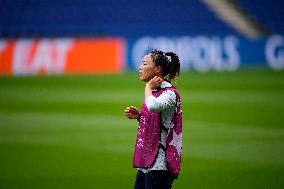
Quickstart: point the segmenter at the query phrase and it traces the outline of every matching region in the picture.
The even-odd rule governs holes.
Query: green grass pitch
[[[135,104],[139,108],[143,97],[144,83],[139,81],[136,73],[125,73],[120,75],[74,76],[14,77],[0,77],[0,189],[7,189],[110,189],[124,189],[133,188],[136,172],[132,167],[132,155],[137,129],[137,122],[124,117],[124,107]],[[183,152],[181,176],[174,183],[173,189],[261,189],[284,189],[284,72],[277,72],[266,70],[244,70],[231,73],[183,73],[176,85],[181,92],[183,112]]]

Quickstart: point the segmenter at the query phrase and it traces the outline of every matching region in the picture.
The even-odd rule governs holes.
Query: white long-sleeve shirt
[[[145,99],[145,103],[147,107],[150,112],[161,112],[161,121],[163,125],[167,130],[166,130],[161,128],[161,140],[160,142],[165,148],[166,146],[167,131],[170,128],[172,119],[176,108],[176,95],[174,91],[170,90],[165,90],[159,97],[155,97],[152,95],[148,97]],[[144,173],[148,172],[152,170],[167,170],[165,152],[160,146],[158,156],[154,164],[151,168],[145,169],[138,168]],[[169,82],[163,81],[160,87],[163,89],[164,88],[172,87],[172,86]]]

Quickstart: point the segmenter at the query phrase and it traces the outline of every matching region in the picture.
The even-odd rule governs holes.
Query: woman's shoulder
[[[167,81],[163,81],[160,87],[161,87],[161,89],[169,88],[174,87],[171,83]]]
[[[180,95],[178,89],[169,82],[165,81],[166,82],[163,82],[161,86],[161,90],[164,91],[161,93],[167,96],[171,96],[173,98],[179,97],[180,99]]]

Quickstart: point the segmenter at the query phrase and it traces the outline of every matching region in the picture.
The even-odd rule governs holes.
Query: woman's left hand
[[[160,86],[163,81],[164,80],[160,77],[156,76],[152,78],[146,85],[147,86],[152,90]]]

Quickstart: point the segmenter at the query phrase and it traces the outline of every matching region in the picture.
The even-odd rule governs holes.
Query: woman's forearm
[[[149,85],[147,84],[146,83],[145,90],[145,99],[150,96],[152,95],[152,91]]]

